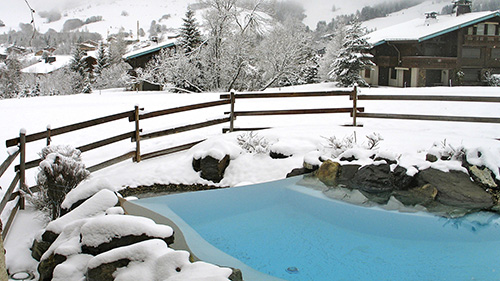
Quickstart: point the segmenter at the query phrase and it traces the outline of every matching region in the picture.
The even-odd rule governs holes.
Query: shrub
[[[61,19],[61,17],[62,17],[60,12],[56,10],[53,10],[49,11],[41,11],[37,14],[41,15],[39,16],[46,19],[47,21],[47,23],[55,22]]]
[[[74,30],[83,26],[84,24],[84,22],[82,20],[78,19],[68,19],[63,25],[63,31],[67,32],[70,31]]]
[[[250,153],[259,153],[264,154],[268,153],[270,149],[270,145],[268,140],[263,137],[259,137],[257,133],[251,132],[247,133],[245,133],[238,136],[237,139],[238,145],[245,150]]]
[[[58,145],[56,146],[48,146],[42,149],[40,156],[42,161],[39,166],[39,172],[36,178],[37,183],[40,188],[40,192],[32,198],[34,205],[43,211],[48,211],[53,220],[60,216],[61,205],[67,193],[78,185],[82,181],[90,175],[89,171],[85,169],[85,166],[81,160],[81,152],[70,146]]]

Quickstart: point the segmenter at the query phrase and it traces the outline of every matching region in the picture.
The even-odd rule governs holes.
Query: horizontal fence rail
[[[461,122],[486,123],[500,123],[500,118],[490,117],[478,117],[456,116],[429,115],[421,115],[399,114],[372,113],[358,113],[358,117],[370,118],[389,119],[415,120],[430,121],[438,121]]]
[[[235,97],[239,99],[264,98],[280,98],[303,97],[315,97],[338,96],[347,96],[352,95],[353,91],[339,90],[334,91],[324,91],[302,92],[279,92],[275,93],[269,92],[253,93],[255,92],[243,93],[235,93]],[[220,95],[220,99],[230,99],[230,94],[224,94]]]
[[[193,110],[206,108],[224,105],[230,104],[230,100],[220,100],[218,101],[210,102],[192,105],[185,106],[174,108],[162,110],[141,114],[139,116],[140,120],[148,119],[150,118],[162,116],[176,113],[185,112]],[[133,120],[135,119],[131,118],[129,120],[130,122],[135,121]]]
[[[286,110],[278,110],[256,111],[235,111],[233,116],[262,116],[283,115],[290,115],[315,114],[338,113],[351,113],[353,108],[324,108],[322,109],[308,109]],[[357,108],[359,112],[363,112],[365,108]],[[226,112],[229,113],[231,112]]]
[[[470,102],[485,102],[500,103],[500,97],[492,97],[470,96],[440,96],[418,95],[362,95],[358,95],[358,100],[388,100],[397,101],[439,101]]]
[[[229,122],[230,120],[229,116],[224,118],[210,120],[194,124],[187,125],[169,129],[160,131],[153,132],[141,135],[140,137],[143,141],[144,140],[170,135],[193,130],[202,128],[216,125]]]
[[[125,112],[104,117],[78,123],[54,129],[48,129],[47,131],[41,132],[26,136],[26,142],[31,142],[48,138],[54,136],[94,126],[110,122],[119,120],[124,118],[128,118],[133,115],[134,111]],[[19,144],[19,138],[15,138],[6,141],[6,146],[11,147]]]

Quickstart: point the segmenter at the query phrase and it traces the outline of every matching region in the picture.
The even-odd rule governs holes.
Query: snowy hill
[[[440,13],[444,6],[450,5],[451,1],[445,0],[437,1],[429,0],[420,4],[407,9],[402,10],[391,14],[386,17],[377,18],[364,22],[363,26],[367,27],[369,31],[370,30],[376,30],[388,27],[392,25],[401,23],[418,18],[420,18],[427,12],[434,11]]]
[[[63,30],[64,25],[67,20],[78,19],[84,22],[88,19],[102,17],[102,21],[94,22],[83,26],[82,29],[102,34],[104,37],[108,34],[117,33],[122,27],[124,32],[129,32],[135,35],[137,34],[137,24],[146,32],[149,30],[152,21],[154,20],[159,24],[164,25],[168,28],[177,28],[182,24],[182,20],[189,4],[195,2],[195,0],[150,0],[146,1],[126,0],[105,0],[99,1],[95,0],[83,1],[58,1],[57,7],[54,3],[38,0],[31,3],[36,12],[34,16],[36,27],[40,32],[45,33],[47,30],[52,29],[59,31]],[[14,5],[0,9],[0,19],[5,23],[5,27],[0,27],[0,33],[7,32],[11,29],[19,29],[19,22],[28,23],[31,21],[31,16],[27,7],[24,1],[15,1]],[[48,22],[47,14],[61,15],[61,18],[52,22]],[[66,4],[61,5],[61,2]]]
[[[33,0],[30,3],[36,12],[34,16],[36,28],[43,33],[50,29],[61,31],[67,21],[77,19],[83,22],[102,17],[102,21],[95,22],[84,25],[81,29],[99,33],[104,37],[108,34],[116,33],[121,29],[136,36],[137,32],[137,23],[147,33],[154,19],[158,24],[164,25],[168,28],[178,28],[182,23],[182,19],[189,4],[197,2],[197,0],[149,0],[145,1],[125,0],[90,0],[86,1],[74,0],[57,1]],[[349,1],[333,0],[314,0],[310,1],[301,1],[307,16],[304,21],[311,29],[315,29],[317,22],[323,20],[328,22],[335,16],[354,13],[366,6],[373,6],[388,1],[386,0],[355,0]],[[430,10],[440,11],[443,6],[451,4],[449,0],[429,0],[415,7],[390,15],[390,17],[373,20],[366,24],[370,29],[381,28],[394,23],[414,18]],[[7,32],[12,29],[16,30],[20,29],[19,23],[30,23],[31,15],[24,1],[16,1],[7,7],[0,9],[0,18],[6,26],[0,27],[0,33]],[[51,17],[52,22],[48,22]]]

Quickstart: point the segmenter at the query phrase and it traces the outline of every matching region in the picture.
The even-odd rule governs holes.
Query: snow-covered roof
[[[158,43],[153,43],[152,45],[132,51],[128,53],[123,56],[123,59],[127,60],[142,56],[148,54],[159,51],[159,50],[170,47],[174,46],[177,39],[171,39],[166,41]]]
[[[51,63],[47,63],[43,60],[33,65],[27,67],[23,69],[22,70],[23,73],[42,74],[47,74],[66,66],[70,64],[72,56],[55,56],[56,59],[57,60]]]
[[[493,12],[489,11],[487,12],[481,12],[464,14],[459,16],[451,15],[438,15],[437,20],[430,22],[426,21],[425,17],[422,17],[408,21],[403,23],[378,30],[367,35],[368,42],[375,46],[388,42],[395,41],[416,41],[421,42],[462,28],[482,22],[495,17],[500,17],[500,11]]]

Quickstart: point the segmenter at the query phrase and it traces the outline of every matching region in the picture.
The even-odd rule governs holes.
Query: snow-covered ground
[[[257,133],[259,137],[264,137],[275,149],[293,154],[291,158],[277,160],[263,154],[246,153],[238,147],[236,139],[242,132],[222,134],[223,125],[216,126],[176,135],[141,142],[142,153],[145,153],[207,138],[208,140],[184,152],[136,163],[126,161],[92,174],[90,181],[107,181],[117,190],[127,186],[149,185],[155,183],[211,184],[192,169],[192,160],[195,155],[228,152],[233,157],[220,186],[234,186],[282,179],[294,168],[301,167],[305,158],[312,153],[328,153],[326,138],[335,136],[338,140],[351,136],[360,147],[367,144],[366,136],[375,133],[380,134],[383,139],[377,148],[379,153],[396,155],[401,166],[423,168],[432,165],[425,161],[425,154],[434,144],[477,149],[489,157],[486,164],[500,168],[500,124],[372,119],[359,119],[363,127],[343,126],[353,122],[348,114],[325,114],[319,115],[240,117],[236,120],[235,127],[274,127]],[[197,103],[218,100],[220,93],[186,94],[177,94],[162,92],[124,92],[120,90],[106,90],[89,94],[4,100],[0,100],[0,116],[2,123],[0,134],[0,142],[18,136],[20,128],[26,128],[28,134],[44,131],[48,123],[53,128],[129,110],[138,104],[147,111],[151,111]],[[490,103],[434,102],[360,101],[358,106],[365,107],[365,112],[376,113],[380,112],[393,113],[500,117],[500,104]],[[7,263],[11,271],[35,270],[36,263],[30,256],[29,248],[33,238],[43,226],[43,221],[37,220],[37,212],[22,210],[6,240]],[[348,97],[302,98],[251,100],[237,100],[235,110],[319,108],[353,106]],[[361,94],[458,95],[483,96],[500,96],[500,87],[437,87],[433,88],[381,88],[361,89]],[[146,132],[199,122],[222,116],[229,109],[229,105],[140,121],[141,128]],[[133,130],[135,124],[122,120],[93,128],[53,137],[53,144],[68,144],[78,146]],[[136,144],[127,140],[91,152],[83,153],[83,161],[89,166],[134,149]],[[327,83],[276,90],[284,91],[333,90],[333,85]],[[44,145],[45,140],[28,144],[27,160],[33,160]],[[448,164],[438,161],[432,166],[441,169],[461,169],[460,165]],[[13,174],[10,170],[0,180],[0,186],[7,187]],[[28,185],[34,185],[36,169],[31,169],[27,176]],[[0,149],[0,162],[7,158],[7,149]]]

